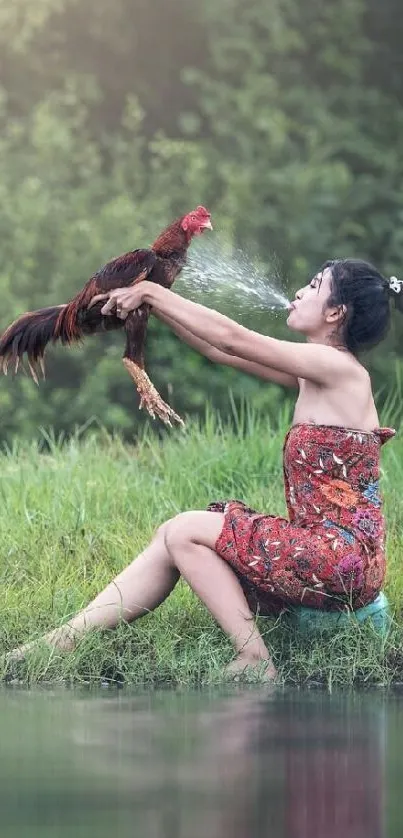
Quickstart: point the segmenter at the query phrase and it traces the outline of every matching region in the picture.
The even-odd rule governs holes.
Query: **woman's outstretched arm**
[[[206,357],[212,362],[233,367],[248,374],[273,382],[285,387],[294,388],[299,388],[298,379],[294,376],[279,371],[262,364],[255,363],[233,355],[226,354],[204,340],[196,336],[167,315],[153,308],[153,314],[162,322],[169,326],[177,336],[191,347]]]
[[[295,377],[313,381],[318,384],[333,386],[340,378],[351,377],[353,368],[350,361],[345,354],[337,351],[334,347],[317,343],[305,344],[275,339],[247,329],[226,316],[197,303],[187,300],[173,292],[149,281],[144,281],[134,286],[109,292],[107,301],[102,310],[103,315],[115,312],[123,319],[133,310],[145,303],[173,320],[199,338],[209,343],[221,352],[272,368]]]

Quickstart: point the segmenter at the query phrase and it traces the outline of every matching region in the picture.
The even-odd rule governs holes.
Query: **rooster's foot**
[[[152,383],[145,371],[128,358],[123,358],[123,362],[129,374],[135,383],[140,397],[140,409],[145,407],[152,418],[158,417],[166,424],[171,426],[171,419],[184,426],[183,420],[173,410],[169,405],[165,403]]]

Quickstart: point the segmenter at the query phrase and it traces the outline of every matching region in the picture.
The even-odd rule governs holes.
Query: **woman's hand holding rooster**
[[[114,315],[123,320],[125,320],[131,311],[135,310],[145,303],[153,304],[159,295],[159,292],[164,293],[165,289],[158,285],[149,281],[143,280],[136,285],[112,290],[107,293],[94,296],[90,303],[90,307],[102,300],[107,301],[101,310],[101,315]]]

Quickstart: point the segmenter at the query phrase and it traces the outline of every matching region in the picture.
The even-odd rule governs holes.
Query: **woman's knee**
[[[167,532],[170,525],[175,519],[173,518],[174,519],[169,519],[161,524],[162,525],[158,526],[154,533],[154,540],[161,540],[165,542],[165,537]]]
[[[154,534],[154,538],[166,541],[168,535],[171,538],[184,532],[185,528],[189,530],[189,523],[192,519],[192,516],[196,513],[189,511],[191,512],[186,512],[180,513],[172,518],[167,520],[157,528]]]
[[[213,548],[221,530],[223,515],[219,513],[200,511],[190,511],[179,514],[167,522],[167,526],[164,531],[165,537],[165,543],[168,550],[191,543],[205,545]]]
[[[191,535],[194,528],[192,525],[192,512],[183,512],[166,522],[164,529],[164,537],[165,543],[168,549],[173,546],[177,545],[182,542],[191,540]]]

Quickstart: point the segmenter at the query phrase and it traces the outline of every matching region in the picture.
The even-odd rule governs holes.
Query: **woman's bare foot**
[[[74,630],[68,625],[64,625],[39,639],[32,641],[14,649],[5,655],[5,663],[10,664],[15,663],[25,659],[29,653],[41,647],[48,647],[49,651],[54,650],[65,652],[70,652],[75,648],[76,642],[74,635]]]
[[[264,681],[274,683],[277,675],[277,671],[271,659],[251,656],[249,654],[239,653],[235,659],[226,667],[225,672],[228,679],[235,680]]]

